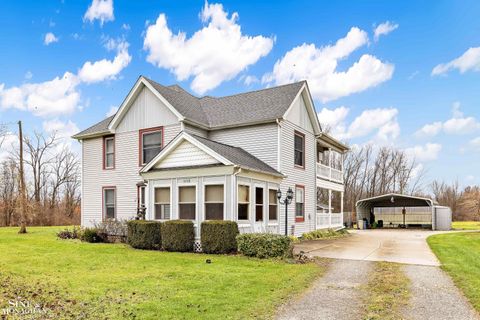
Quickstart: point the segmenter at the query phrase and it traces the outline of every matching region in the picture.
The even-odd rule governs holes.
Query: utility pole
[[[20,159],[19,168],[19,175],[20,181],[19,185],[20,189],[20,211],[21,209],[20,216],[20,227],[19,234],[27,233],[26,226],[26,193],[25,184],[23,156],[23,143],[22,122],[18,120],[19,132],[19,161]]]

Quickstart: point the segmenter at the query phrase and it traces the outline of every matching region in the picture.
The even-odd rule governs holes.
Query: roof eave
[[[110,131],[102,131],[93,133],[87,134],[77,134],[70,137],[77,140],[82,140],[99,137],[112,134],[112,132]]]
[[[317,138],[322,138],[326,142],[339,149],[344,152],[347,151],[351,150],[350,149],[347,145],[334,138],[330,135],[322,132],[321,134],[317,135]]]

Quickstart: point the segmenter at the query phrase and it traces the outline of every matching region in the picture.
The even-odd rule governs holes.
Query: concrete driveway
[[[356,230],[348,231],[352,234],[344,238],[329,240],[307,241],[295,246],[295,253],[303,251],[308,255],[328,258],[358,260],[373,261],[384,261],[427,266],[439,266],[440,264],[426,242],[426,238],[433,234],[443,233],[436,231],[420,230],[376,229],[374,230]]]

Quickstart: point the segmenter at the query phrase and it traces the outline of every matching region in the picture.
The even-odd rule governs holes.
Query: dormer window
[[[104,154],[103,155],[103,168],[106,169],[113,169],[115,166],[115,143],[114,136],[104,137],[103,150]]]
[[[159,127],[155,128],[144,129],[139,131],[139,148],[140,146],[139,163],[140,165],[144,165],[148,163],[161,151],[163,144],[163,127]]]

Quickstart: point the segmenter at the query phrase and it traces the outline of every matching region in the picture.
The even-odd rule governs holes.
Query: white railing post
[[[344,217],[344,193],[342,190],[341,195],[341,211],[340,209],[341,215],[340,214],[341,219],[341,225],[345,224],[344,223],[343,219]]]

